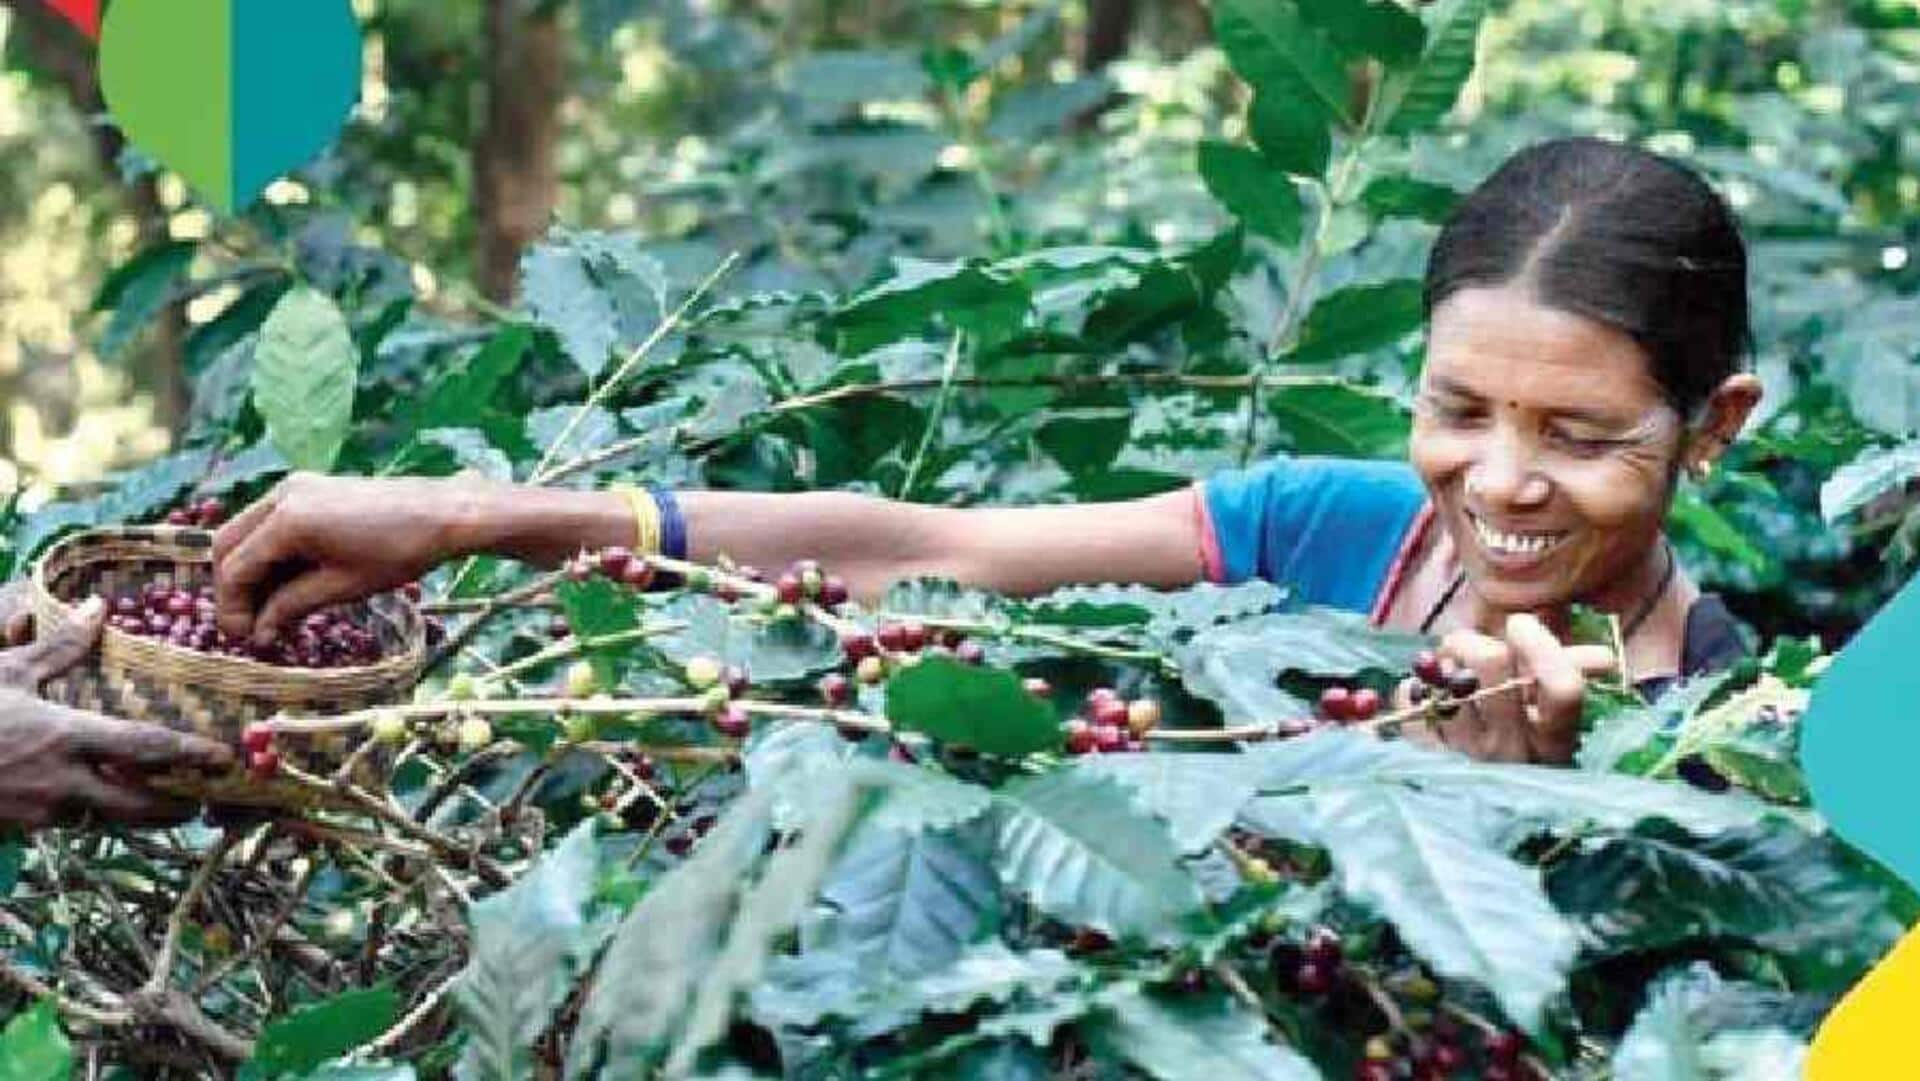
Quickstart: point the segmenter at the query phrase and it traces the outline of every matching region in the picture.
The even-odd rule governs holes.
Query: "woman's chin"
[[[1482,568],[1474,578],[1474,589],[1484,604],[1497,610],[1510,612],[1539,611],[1562,607],[1570,602],[1573,594],[1558,580],[1518,579]]]

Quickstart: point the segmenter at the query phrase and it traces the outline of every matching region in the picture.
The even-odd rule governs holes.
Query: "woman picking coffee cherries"
[[[1511,692],[1481,695],[1433,726],[1431,737],[1480,758],[1565,763],[1573,753],[1587,676],[1617,664],[1609,649],[1564,644],[1575,602],[1618,615],[1627,668],[1646,692],[1731,662],[1744,648],[1725,606],[1693,584],[1663,532],[1682,474],[1705,475],[1761,399],[1759,380],[1743,370],[1748,342],[1747,253],[1730,209],[1685,167],[1640,150],[1588,138],[1548,142],[1518,153],[1461,203],[1438,237],[1426,272],[1427,352],[1417,391],[1408,463],[1288,457],[1212,476],[1184,490],[1129,502],[1021,508],[941,509],[846,493],[592,492],[547,490],[471,480],[293,477],[219,531],[216,547],[218,615],[225,634],[266,640],[315,609],[399,586],[452,558],[487,552],[557,566],[578,550],[631,545],[637,515],[669,557],[773,566],[812,557],[835,569],[857,598],[874,598],[898,578],[936,575],[1010,594],[1035,594],[1073,583],[1132,582],[1165,588],[1262,578],[1289,585],[1303,601],[1367,613],[1378,626],[1439,634],[1438,665],[1483,689],[1513,683]]]

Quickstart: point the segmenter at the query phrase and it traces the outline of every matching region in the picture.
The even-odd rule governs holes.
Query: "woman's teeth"
[[[1470,514],[1469,518],[1481,543],[1490,550],[1500,555],[1517,556],[1527,556],[1538,555],[1552,549],[1566,537],[1566,533],[1536,534],[1506,533],[1496,530]]]

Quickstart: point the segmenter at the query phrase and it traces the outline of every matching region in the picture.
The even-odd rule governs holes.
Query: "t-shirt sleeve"
[[[1426,496],[1416,473],[1405,463],[1291,456],[1213,475],[1197,485],[1202,551],[1209,580],[1228,585],[1259,577],[1292,588],[1303,601],[1368,612]]]

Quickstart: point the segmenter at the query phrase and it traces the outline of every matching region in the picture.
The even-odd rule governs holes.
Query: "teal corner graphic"
[[[1915,808],[1920,805],[1920,576],[1909,582],[1835,657],[1814,688],[1808,708],[1801,721],[1801,756],[1814,804],[1841,836],[1873,856],[1910,884],[1920,887],[1920,826],[1916,825]]]
[[[251,204],[273,180],[311,159],[335,138],[358,98],[362,65],[362,34],[349,0],[113,0],[106,13],[100,45],[101,83],[111,115],[135,146],[186,178],[203,198],[227,214]]]

